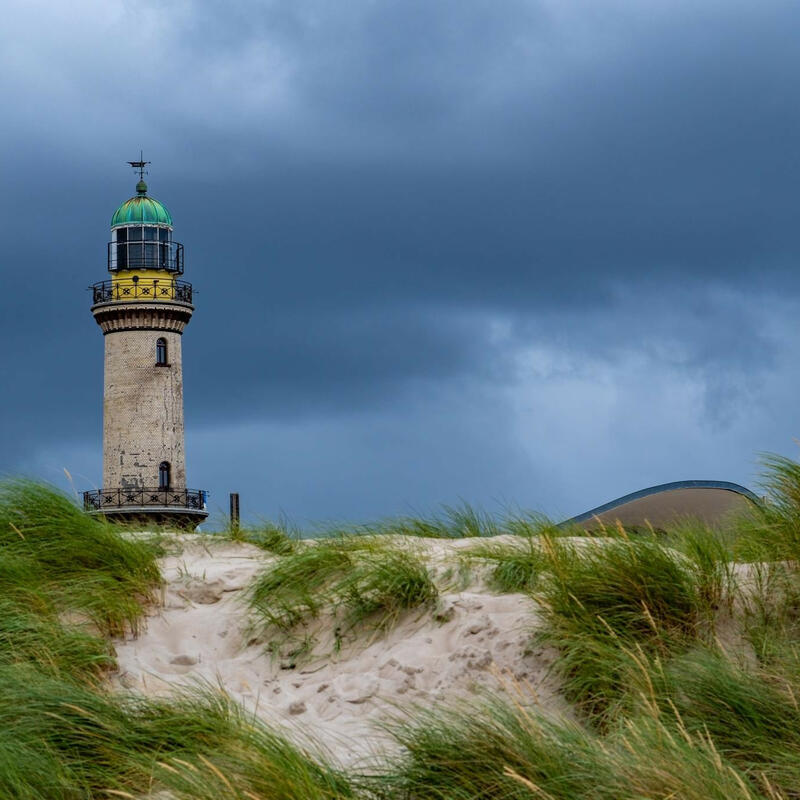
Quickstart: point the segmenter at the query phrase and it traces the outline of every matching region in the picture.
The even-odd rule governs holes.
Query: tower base
[[[160,508],[148,506],[139,508],[129,507],[116,509],[106,508],[100,511],[93,510],[88,512],[91,516],[101,516],[112,522],[123,523],[130,525],[140,524],[145,528],[149,526],[172,527],[191,532],[209,516],[207,511],[180,509],[169,507]]]

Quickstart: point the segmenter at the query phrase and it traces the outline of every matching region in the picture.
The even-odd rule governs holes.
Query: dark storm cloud
[[[797,209],[800,57],[795,38],[800,12],[794,4],[579,2],[356,2],[335,5],[307,2],[144,4],[78,2],[68,11],[53,3],[47,27],[27,4],[16,3],[0,43],[4,109],[3,290],[0,299],[3,469],[14,469],[56,441],[98,445],[102,343],[81,288],[103,277],[108,218],[134,184],[118,165],[142,148],[153,163],[150,188],[174,213],[177,239],[187,244],[187,278],[196,285],[198,310],[186,347],[187,418],[203,429],[206,443],[231,424],[346,425],[354,438],[362,429],[402,429],[404,408],[431,448],[462,447],[434,421],[445,395],[462,427],[492,429],[494,443],[465,434],[473,458],[499,474],[503,454],[521,471],[537,476],[557,449],[575,445],[564,437],[520,456],[510,422],[502,434],[490,420],[521,414],[503,392],[548,394],[542,380],[591,388],[595,368],[609,380],[628,381],[632,355],[643,360],[641,380],[701,399],[675,415],[675,428],[652,431],[662,442],[675,441],[683,414],[693,413],[716,430],[730,430],[759,403],[790,390],[785,356],[797,342],[789,321],[798,289]],[[540,372],[519,365],[544,347],[560,366]],[[456,477],[427,474],[431,497],[455,492]],[[769,441],[788,441],[795,430],[777,424],[760,430]],[[329,448],[342,446],[342,432],[325,428]],[[568,503],[571,493],[552,481],[546,489]],[[362,444],[364,457],[381,460],[378,444]],[[576,431],[595,411],[574,409]],[[752,443],[748,438],[738,455],[740,475]],[[473,489],[486,476],[476,473],[463,479]],[[250,453],[242,470],[262,463]],[[275,442],[290,434],[271,429]]]

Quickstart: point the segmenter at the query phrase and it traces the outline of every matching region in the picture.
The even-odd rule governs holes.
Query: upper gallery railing
[[[117,301],[174,301],[192,304],[192,285],[187,282],[168,279],[140,279],[137,275],[131,278],[109,280],[96,283],[88,288],[92,289],[93,304]]]

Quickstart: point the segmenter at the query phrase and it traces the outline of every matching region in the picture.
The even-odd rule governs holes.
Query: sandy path
[[[166,583],[163,606],[154,610],[139,638],[115,641],[120,670],[113,680],[117,686],[151,695],[166,695],[177,685],[186,685],[201,680],[217,685],[266,720],[314,737],[345,764],[351,764],[387,742],[373,724],[398,708],[467,696],[481,686],[497,686],[497,671],[532,685],[545,709],[569,713],[546,674],[553,655],[542,648],[527,652],[537,612],[532,601],[524,595],[495,595],[477,583],[462,591],[443,591],[439,606],[441,622],[427,614],[409,614],[395,628],[378,638],[368,636],[335,657],[320,658],[287,670],[258,644],[249,644],[246,635],[247,613],[241,599],[242,590],[270,557],[254,546],[187,536],[177,539],[180,552],[161,560]],[[433,564],[442,566],[464,542],[421,541]]]

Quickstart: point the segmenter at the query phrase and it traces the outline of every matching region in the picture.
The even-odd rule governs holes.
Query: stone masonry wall
[[[109,488],[122,487],[127,488],[158,487],[158,465],[164,460],[171,464],[171,485],[175,488],[186,488],[184,437],[181,335],[173,331],[151,330],[111,331],[104,336],[105,349],[103,433],[103,486]],[[156,340],[161,337],[167,339],[167,360],[170,366],[156,366]]]

